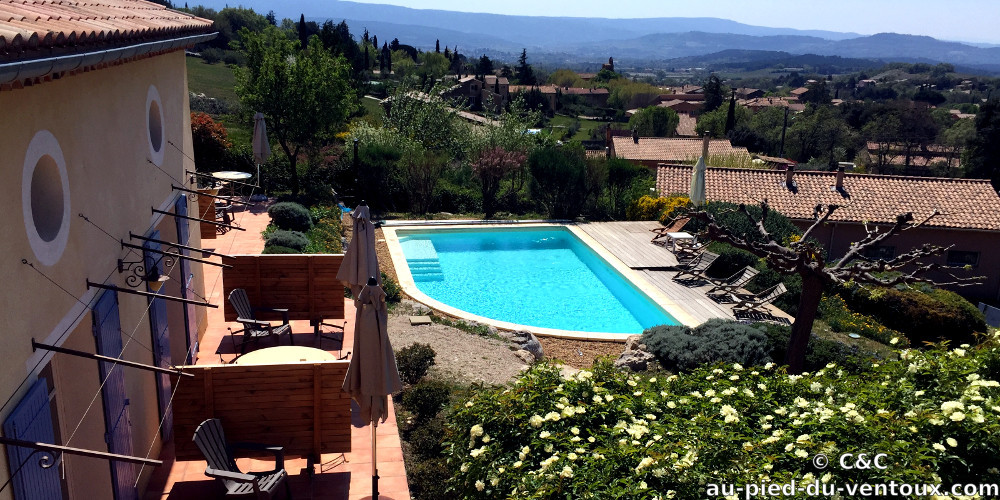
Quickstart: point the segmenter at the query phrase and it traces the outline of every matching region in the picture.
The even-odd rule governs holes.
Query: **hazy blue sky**
[[[507,0],[490,2],[461,0],[353,0],[368,3],[392,4],[415,8],[528,15],[630,18],[635,17],[719,17],[753,25],[805,29],[819,29],[866,34],[890,32],[932,36],[940,39],[1000,43],[1000,1],[993,0],[705,0]]]

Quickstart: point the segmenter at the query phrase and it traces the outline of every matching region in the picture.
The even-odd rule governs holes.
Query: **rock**
[[[501,337],[512,343],[520,349],[525,350],[533,355],[535,361],[540,361],[543,356],[543,349],[537,338],[529,332],[525,331],[503,331],[498,333]]]
[[[644,371],[648,369],[650,364],[655,362],[655,356],[651,353],[647,351],[647,347],[641,343],[641,336],[637,335],[632,335],[627,338],[624,352],[615,360],[614,365],[618,370]]]
[[[490,336],[497,336],[499,332],[499,330],[494,326],[490,325],[488,328],[488,332]]]
[[[522,350],[518,350],[513,353],[517,356],[528,365],[534,364],[535,360],[534,355],[526,350],[520,349]]]

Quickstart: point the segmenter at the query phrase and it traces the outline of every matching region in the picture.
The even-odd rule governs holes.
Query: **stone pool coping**
[[[460,319],[494,326],[499,329],[515,331],[528,331],[539,336],[584,340],[616,341],[625,342],[629,334],[563,330],[518,324],[482,317],[443,303],[428,296],[418,289],[412,276],[397,234],[397,230],[450,230],[521,227],[565,227],[586,245],[594,251],[631,285],[649,297],[655,303],[681,324],[692,327],[696,326],[700,323],[678,304],[612,254],[602,245],[573,224],[562,224],[533,222],[521,224],[512,224],[508,222],[501,224],[482,223],[474,224],[435,225],[431,226],[414,221],[413,225],[406,225],[406,221],[394,221],[393,226],[382,226],[382,230],[399,283],[405,293],[413,299],[431,308]]]

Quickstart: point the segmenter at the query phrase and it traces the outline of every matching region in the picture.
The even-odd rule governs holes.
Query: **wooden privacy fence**
[[[173,403],[176,456],[182,460],[203,459],[192,439],[195,429],[206,418],[221,418],[228,442],[254,442],[284,446],[286,454],[311,457],[318,460],[323,453],[342,453],[351,451],[351,398],[342,388],[349,361],[323,361],[274,365],[215,365],[185,366],[182,370],[195,375],[179,381]]]
[[[224,302],[225,321],[236,321],[237,314],[227,299],[230,292],[235,288],[242,288],[246,290],[251,305],[255,307],[288,309],[290,320],[308,320],[315,328],[324,320],[343,320],[345,313],[344,286],[335,278],[343,259],[343,254],[277,254],[273,255],[236,255],[223,259],[223,263],[234,266],[223,270]],[[255,319],[269,321],[282,319],[281,314],[260,311]]]

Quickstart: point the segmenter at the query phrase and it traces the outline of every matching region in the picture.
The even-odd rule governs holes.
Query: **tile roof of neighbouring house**
[[[842,222],[892,223],[900,213],[912,212],[916,221],[921,221],[936,210],[941,213],[929,221],[927,226],[968,229],[1000,231],[1000,197],[989,180],[845,174],[843,182],[845,196],[835,189],[836,172],[795,171],[793,175],[794,191],[785,185],[786,172],[782,170],[763,170],[710,168],[706,172],[706,194],[708,200],[753,204],[766,198],[771,207],[793,219],[812,219],[814,207],[821,203],[833,203],[841,205],[830,220]],[[691,181],[692,166],[658,165],[655,187],[663,194],[687,192]]]
[[[678,113],[679,122],[676,128],[676,135],[684,137],[693,137],[697,136],[696,129],[697,119],[692,115],[685,113]]]
[[[790,94],[794,96],[800,96],[805,93],[808,92],[809,89],[805,87],[800,87],[790,91]]]
[[[143,0],[0,0],[0,58],[29,59],[53,55],[53,49],[74,52],[128,45],[208,32],[212,27],[213,21],[170,9],[155,3]]]
[[[615,156],[631,160],[641,161],[680,162],[698,158],[702,151],[703,140],[699,138],[690,139],[686,138],[674,138],[640,137],[637,144],[632,137],[616,137],[612,138]],[[733,147],[728,139],[714,139],[710,141],[709,151],[710,155],[740,154],[748,155],[748,149],[741,147]]]
[[[491,85],[495,85],[498,78],[499,78],[499,84],[504,85],[508,85],[509,81],[507,77],[498,77],[495,75],[486,75],[485,80],[486,84]]]

